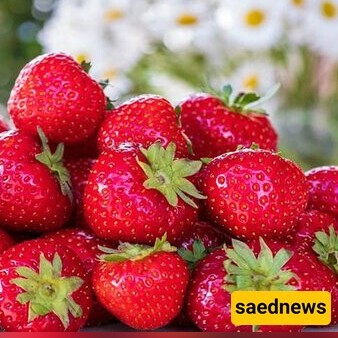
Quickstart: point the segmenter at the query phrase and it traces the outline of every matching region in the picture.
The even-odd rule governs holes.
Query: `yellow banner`
[[[234,325],[328,325],[331,321],[331,294],[326,291],[236,291],[231,294],[231,320]]]

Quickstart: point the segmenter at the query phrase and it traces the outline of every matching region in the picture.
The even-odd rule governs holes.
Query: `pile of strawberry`
[[[85,325],[98,325],[118,320],[138,330],[153,330],[169,324],[195,326],[204,331],[252,331],[250,326],[233,326],[230,316],[230,295],[234,290],[328,290],[332,296],[332,325],[338,322],[338,166],[319,167],[304,173],[296,164],[277,153],[277,134],[263,110],[256,108],[266,100],[253,93],[233,94],[230,86],[225,86],[220,94],[196,94],[183,100],[175,110],[165,98],[154,95],[138,96],[114,108],[103,92],[106,82],[98,83],[88,75],[88,63],[79,64],[70,56],[59,53],[40,56],[26,65],[18,76],[8,102],[8,112],[16,129],[11,129],[4,121],[0,123],[0,327],[7,331],[77,331]],[[258,331],[300,331],[302,326],[261,326]]]

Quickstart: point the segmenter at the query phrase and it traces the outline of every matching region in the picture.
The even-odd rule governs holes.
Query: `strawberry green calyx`
[[[162,252],[176,252],[177,248],[173,246],[166,240],[167,237],[165,233],[161,239],[157,238],[153,247],[145,245],[134,244],[126,243],[121,243],[117,249],[112,249],[100,246],[99,248],[104,254],[98,257],[101,261],[114,262],[121,262],[129,260],[134,261],[140,260],[146,257],[155,253]]]
[[[245,93],[241,92],[234,96],[233,90],[231,85],[226,85],[222,88],[221,92],[216,94],[224,103],[228,107],[240,113],[244,114],[248,112],[253,112],[262,114],[266,114],[264,109],[258,108],[257,107],[269,100],[273,97],[280,88],[280,84],[276,84],[268,90],[262,97],[257,94],[253,92],[249,92]]]
[[[183,259],[186,261],[191,272],[195,268],[196,264],[210,252],[206,249],[203,243],[200,239],[194,241],[192,246],[192,250],[190,250],[183,248],[178,249],[178,253],[181,257]]]
[[[85,60],[83,60],[80,65],[82,69],[82,70],[88,74],[89,72],[92,67],[91,62],[89,62]]]
[[[25,290],[17,296],[17,301],[22,304],[29,303],[28,316],[28,321],[31,322],[37,317],[46,315],[53,312],[61,321],[66,330],[69,325],[69,312],[76,318],[82,317],[82,309],[74,300],[71,296],[73,292],[80,288],[84,282],[81,278],[76,276],[68,277],[62,277],[62,260],[56,252],[52,262],[48,261],[42,253],[40,256],[39,271],[37,272],[30,268],[26,267],[20,267],[15,270],[20,277],[12,279],[10,282]]]
[[[329,234],[323,231],[317,232],[315,234],[315,238],[313,248],[314,252],[318,255],[318,259],[338,274],[338,235],[333,226],[331,225],[329,228]]]
[[[148,178],[144,183],[144,187],[147,189],[155,189],[164,195],[170,205],[176,207],[178,203],[178,198],[181,198],[184,202],[193,207],[197,208],[196,204],[189,196],[199,199],[205,199],[206,197],[200,194],[200,193],[192,183],[186,178],[195,174],[201,169],[202,163],[201,161],[194,161],[187,159],[175,159],[175,155],[176,147],[174,143],[170,142],[166,149],[161,146],[159,142],[156,142],[147,149],[141,148],[141,152],[146,158],[148,163],[142,162],[137,157],[137,162]]]
[[[286,284],[293,279],[299,280],[297,276],[289,270],[282,270],[283,266],[289,261],[292,256],[291,252],[284,249],[279,250],[274,256],[271,251],[262,238],[260,238],[261,251],[256,257],[250,248],[244,243],[238,240],[232,240],[232,248],[225,247],[225,252],[228,258],[224,263],[224,267],[227,273],[224,281],[225,283],[224,288],[229,292],[241,290],[256,291],[273,291],[296,290],[295,286]]]
[[[58,144],[56,151],[52,153],[48,144],[48,141],[44,133],[39,126],[37,129],[39,137],[40,137],[42,145],[42,152],[34,157],[41,163],[47,166],[55,176],[59,183],[63,194],[68,196],[72,202],[73,198],[71,190],[71,186],[70,175],[68,171],[64,165],[62,161],[64,152],[64,144],[62,143]]]

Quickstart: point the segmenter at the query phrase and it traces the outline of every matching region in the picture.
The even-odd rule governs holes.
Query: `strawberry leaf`
[[[143,162],[137,157],[137,162],[144,172],[147,177],[144,183],[144,188],[158,190],[166,199],[170,205],[176,207],[178,203],[179,198],[189,205],[197,209],[198,207],[191,197],[198,199],[206,199],[190,181],[185,178],[196,174],[201,169],[202,163],[201,161],[194,161],[187,159],[175,159],[175,154],[176,148],[175,144],[171,142],[166,149],[162,147],[159,142],[156,142],[147,149],[141,148],[141,151],[148,163]]]
[[[259,291],[280,290],[295,290],[294,286],[288,284],[291,279],[298,279],[298,276],[289,270],[282,269],[292,256],[291,252],[282,249],[274,256],[271,251],[262,238],[260,238],[261,251],[256,257],[251,249],[244,243],[238,240],[232,240],[232,248],[224,248],[227,258],[224,263],[224,268],[227,273],[224,280],[224,289],[230,292],[241,290],[254,290]]]

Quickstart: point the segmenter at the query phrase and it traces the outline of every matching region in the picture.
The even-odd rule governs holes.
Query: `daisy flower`
[[[225,38],[234,44],[246,49],[268,49],[276,45],[279,41],[283,33],[283,13],[286,7],[284,1],[258,0],[243,0],[239,1],[227,0],[222,0],[216,15],[217,21],[224,33]]]
[[[213,18],[213,14],[214,10],[213,1],[197,0],[188,0],[184,1],[178,0],[171,0],[170,2],[162,0],[158,0],[151,5],[145,13],[142,19],[143,23],[156,41],[163,42],[166,47],[173,51],[184,51],[188,49],[193,50],[197,47],[201,51],[210,48],[210,39],[214,36],[216,28]]]
[[[244,63],[240,64],[227,80],[231,83],[233,87],[235,92],[256,92],[260,94],[263,94],[277,82],[274,67],[263,61],[253,61],[251,60]]]
[[[147,49],[147,41],[146,33],[138,20],[141,6],[146,2],[141,1],[135,2],[128,0],[76,0],[70,1],[60,0],[51,18],[41,32],[39,38],[46,52],[62,51],[73,55],[80,64],[84,60],[92,62],[91,75],[98,80],[108,79],[113,84],[105,90],[115,97],[128,91],[130,87],[130,82],[125,75],[143,56]]]
[[[333,60],[338,60],[338,46],[337,42],[338,32],[338,0],[312,0],[306,15],[305,26],[308,36],[310,36],[309,43],[312,50]]]

